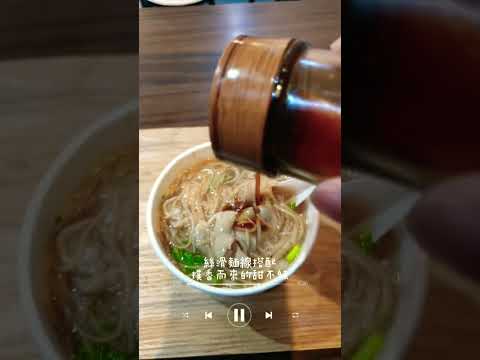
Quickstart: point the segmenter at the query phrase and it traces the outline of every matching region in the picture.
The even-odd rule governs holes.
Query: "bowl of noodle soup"
[[[365,235],[368,229],[360,236],[346,237],[342,238],[342,359],[360,359],[395,360],[404,358],[422,311],[426,286],[426,257],[416,243],[402,219],[398,219],[397,225],[375,243],[370,243]],[[360,172],[342,174],[342,224],[345,234],[349,234],[349,230],[369,217],[382,211],[413,194],[410,190],[382,179]],[[362,185],[353,184],[358,180]]]
[[[291,206],[292,193],[278,185],[287,177],[273,179],[216,159],[209,142],[193,147],[179,155],[166,166],[154,183],[147,203],[146,220],[149,239],[156,254],[171,273],[186,284],[210,294],[222,296],[243,296],[255,294],[271,289],[286,280],[303,264],[315,242],[319,224],[318,212],[308,198],[298,209]]]
[[[107,358],[138,359],[138,217],[136,213],[138,208],[138,106],[135,101],[120,107],[88,128],[73,140],[54,161],[39,185],[29,205],[21,231],[19,261],[19,280],[20,296],[27,322],[40,349],[43,359],[73,359]]]

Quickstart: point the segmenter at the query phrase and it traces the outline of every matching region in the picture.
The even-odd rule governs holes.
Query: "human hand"
[[[341,222],[341,179],[339,177],[322,182],[318,185],[311,197],[312,201],[319,211],[327,215],[337,222]],[[330,50],[338,54],[341,54],[341,38],[339,38],[330,45]]]
[[[314,204],[319,211],[325,214],[337,222],[341,222],[341,181],[340,177],[327,180],[319,184],[311,195],[311,199]]]
[[[472,279],[480,283],[480,175],[474,175],[450,180],[426,192],[411,212],[408,218],[409,229],[414,234],[418,244],[431,255]]]

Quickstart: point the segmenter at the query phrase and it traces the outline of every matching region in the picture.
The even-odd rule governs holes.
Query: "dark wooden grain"
[[[72,55],[134,53],[138,52],[138,3],[134,0],[88,0],[76,1],[58,0],[26,1],[4,0],[0,12],[0,59]]]
[[[208,100],[211,81],[217,61],[223,49],[231,39],[240,34],[245,34],[261,36],[294,37],[308,41],[315,47],[326,47],[340,35],[340,26],[341,2],[328,0],[304,0],[300,1],[244,4],[175,8],[150,8],[140,10],[139,20],[140,40],[140,79],[141,127],[176,126],[203,126],[207,124]]]

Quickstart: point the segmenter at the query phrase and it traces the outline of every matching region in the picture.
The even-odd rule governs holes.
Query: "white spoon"
[[[369,231],[372,237],[372,242],[375,243],[381,238],[390,230],[402,220],[403,220],[410,211],[420,196],[418,193],[410,192],[405,194],[405,197],[397,201],[392,205],[375,213],[367,218],[366,220],[357,225],[347,234],[347,238],[354,239],[358,237],[362,232]]]
[[[409,191],[406,188],[387,183],[382,180],[369,177],[355,178],[342,185],[342,196],[348,196],[354,194],[368,194],[382,198],[387,205],[377,210],[364,221],[354,227],[347,235],[351,239],[363,232],[367,231],[371,232],[373,242],[375,243],[397,224],[405,218],[416,202],[420,195],[418,193]],[[314,191],[315,186],[310,183],[293,178],[278,183],[277,188],[283,188],[295,194],[291,201],[297,206],[304,202]]]
[[[289,202],[293,202],[296,208],[297,207],[310,197],[316,186],[304,181],[293,178],[291,178],[281,182],[274,187],[279,188],[283,188],[296,194],[291,198]],[[330,227],[339,233],[341,233],[341,224],[324,214],[319,213],[321,223],[325,225]]]
[[[347,238],[354,239],[362,233],[367,231],[371,234],[373,243],[375,243],[390,230],[402,220],[410,211],[419,197],[419,193],[411,191],[410,189],[370,175],[358,173],[356,176],[353,172],[353,179],[342,183],[342,201],[358,201],[363,202],[368,205],[372,203],[372,213],[363,221],[347,233]]]
[[[296,207],[302,203],[311,195],[315,188],[315,186],[310,183],[301,180],[290,178],[281,182],[274,187],[278,188],[282,188],[295,194],[290,201],[294,203]]]

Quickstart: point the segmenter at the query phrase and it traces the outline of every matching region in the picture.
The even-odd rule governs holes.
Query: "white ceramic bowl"
[[[376,360],[398,360],[403,359],[416,329],[422,311],[427,283],[427,266],[426,257],[418,246],[402,221],[393,230],[393,235],[399,242],[399,247],[391,260],[396,270],[399,274],[398,297],[393,312],[392,324],[386,333],[384,346]],[[358,177],[363,183],[359,186],[353,186],[347,182],[342,185],[342,203],[346,204],[350,199],[354,198],[368,205],[368,211],[364,215],[373,214],[382,209],[405,197],[409,190],[403,187],[373,176],[357,173]]]
[[[42,358],[52,360],[71,358],[61,350],[60,339],[71,334],[57,334],[52,325],[52,319],[49,315],[52,308],[50,296],[47,290],[48,275],[46,273],[49,253],[46,253],[52,241],[52,233],[56,218],[60,213],[68,196],[77,189],[86,174],[93,171],[92,165],[104,156],[108,155],[126,145],[134,143],[137,138],[138,126],[138,103],[134,101],[116,110],[104,118],[100,119],[71,142],[52,164],[36,190],[28,208],[21,231],[20,238],[19,267],[19,290],[26,323],[30,325],[33,336],[40,349]]]
[[[268,281],[258,284],[260,285],[243,288],[228,288],[211,286],[207,284],[195,281],[178,269],[170,259],[167,249],[165,249],[155,230],[157,228],[158,214],[161,198],[167,191],[171,183],[184,171],[190,168],[201,161],[215,158],[209,142],[193,147],[182,153],[172,160],[164,169],[156,180],[150,193],[147,205],[146,220],[148,235],[152,246],[156,254],[171,273],[176,277],[188,285],[213,295],[228,296],[246,296],[260,293],[272,288],[280,284],[293,274],[303,263],[312,249],[317,236],[319,225],[318,212],[309,200],[306,201],[306,213],[307,228],[304,241],[299,255],[295,261],[290,265],[285,273]]]

